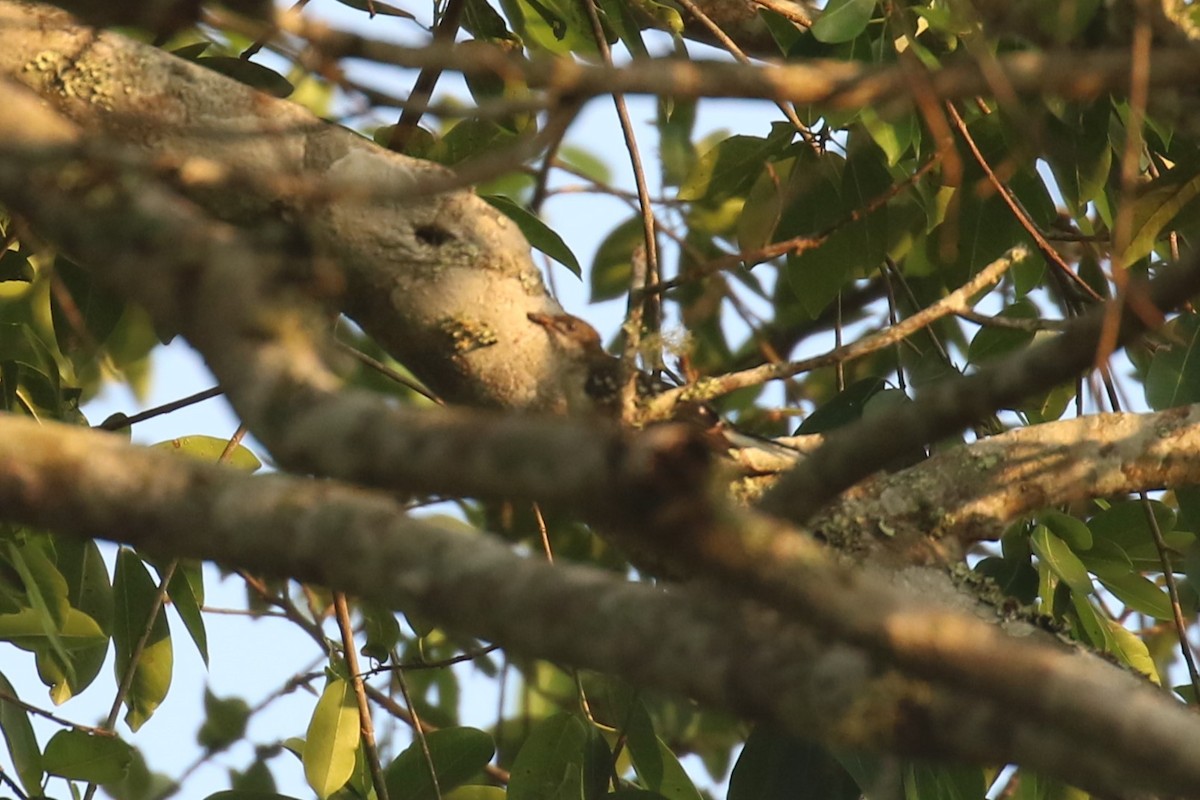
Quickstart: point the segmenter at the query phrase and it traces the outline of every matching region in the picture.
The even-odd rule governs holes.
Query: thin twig
[[[892,327],[813,357],[781,365],[767,364],[705,380],[695,385],[666,391],[649,400],[644,415],[649,420],[668,418],[674,406],[686,396],[689,401],[709,400],[742,388],[758,385],[770,380],[788,377],[817,368],[855,359],[897,343],[941,318],[969,307],[971,298],[997,281],[1015,263],[1029,256],[1028,247],[1018,245],[980,271],[958,289]]]
[[[411,717],[411,725],[415,739],[421,751],[428,770],[435,796],[437,800],[441,800],[442,795],[436,769],[428,743],[424,728],[412,699],[403,670],[397,670],[394,674],[395,678]]]
[[[407,376],[384,363],[364,353],[353,346],[335,337],[333,340],[338,347],[363,364],[378,372],[386,377],[438,405],[444,405],[444,401],[418,381]]]
[[[343,646],[343,654],[350,676],[359,712],[361,742],[375,792],[378,800],[388,800],[388,794],[374,733],[370,707],[365,693],[363,675],[361,671],[348,604],[344,592],[335,592],[333,597],[335,610],[335,616],[341,635]]]
[[[463,10],[466,4],[465,0],[448,0],[443,16],[438,22],[433,33],[433,42],[439,44],[453,43],[458,31]],[[422,113],[414,107],[406,106],[391,133],[388,145],[389,149],[398,152],[403,152],[417,126]],[[431,98],[433,90],[443,70],[439,67],[429,66],[421,70],[413,85],[409,99],[418,103],[426,103]]]
[[[21,708],[25,711],[53,722],[61,726],[103,737],[116,737],[114,730],[85,725],[68,720],[24,701],[17,697],[3,690],[0,690],[0,702],[8,702]]]
[[[751,60],[737,44],[692,0],[676,0],[682,7],[712,33],[717,40],[739,63],[750,64]],[[793,106],[781,100],[774,100],[776,105],[787,119],[813,149],[819,152],[820,148],[819,144],[809,129],[799,118]]]
[[[133,425],[183,408],[222,395],[224,390],[217,386],[193,394],[175,401],[128,416],[114,416],[97,427],[104,430],[113,431],[120,430]]]
[[[998,177],[979,149],[969,131],[965,122],[952,103],[947,103],[946,108],[952,122],[998,195],[1008,207],[1018,223],[1033,240],[1041,254],[1081,291],[1099,303],[1103,298],[1075,272],[1049,243],[1011,192]]]

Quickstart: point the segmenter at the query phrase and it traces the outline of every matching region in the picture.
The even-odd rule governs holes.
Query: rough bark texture
[[[31,88],[73,122],[114,142],[135,145],[179,172],[178,188],[217,217],[250,228],[282,223],[303,238],[298,246],[327,260],[329,271],[312,277],[315,290],[346,313],[447,400],[481,406],[551,410],[559,406],[555,358],[544,331],[527,320],[526,313],[562,311],[547,295],[524,238],[509,219],[467,190],[430,194],[420,184],[447,176],[440,167],[386,151],[347,129],[321,121],[294,104],[269,97],[214,72],[126,38],[80,26],[62,11],[35,4],[0,2],[0,73]]]

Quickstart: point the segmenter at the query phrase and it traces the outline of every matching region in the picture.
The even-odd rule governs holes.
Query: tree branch
[[[406,518],[394,501],[330,482],[272,476],[259,478],[130,446],[112,436],[0,417],[0,504],[10,519],[67,534],[111,538],[153,552],[208,559],[258,572],[316,582],[430,618],[522,653],[624,675],[634,682],[661,687],[842,746],[881,749],[924,757],[961,758],[990,763],[1016,762],[1100,792],[1135,787],[1193,797],[1200,782],[1200,720],[1156,690],[1096,658],[1003,635],[993,627],[968,617],[917,606],[866,575],[841,574],[837,600],[863,628],[886,634],[878,645],[912,654],[934,671],[946,656],[971,660],[978,682],[969,686],[905,679],[857,647],[831,646],[810,628],[751,603],[731,601],[712,586],[661,588],[630,583],[601,570],[519,557],[497,539]]]

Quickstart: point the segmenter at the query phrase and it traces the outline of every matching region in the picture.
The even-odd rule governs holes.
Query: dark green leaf
[[[827,432],[851,423],[861,418],[864,406],[871,397],[887,388],[885,379],[877,377],[863,378],[852,384],[829,401],[820,406],[806,418],[795,432],[797,435]]]
[[[194,62],[274,97],[285,98],[292,94],[294,87],[284,76],[264,66],[244,59],[224,56],[206,56],[195,59]]]
[[[240,698],[219,698],[206,689],[204,698],[205,720],[197,735],[197,742],[210,752],[219,752],[238,741],[244,736],[251,709],[245,701]]]
[[[508,795],[509,800],[578,800],[582,796],[587,734],[584,724],[573,715],[560,713],[541,721],[528,737],[517,755],[512,767]]]
[[[652,722],[643,704],[635,699],[631,706],[628,723],[625,729],[626,743],[636,771],[645,787],[671,800],[701,800],[699,793],[673,753],[655,733]]]
[[[157,603],[158,588],[142,561],[131,549],[123,548],[118,552],[113,583],[115,602],[113,637],[116,654],[114,666],[118,683],[130,668],[134,668],[134,677],[125,701],[128,709],[125,719],[134,732],[149,718],[165,697],[170,686],[173,664],[173,653],[167,617]],[[133,660],[133,649],[149,626],[150,634],[135,664]]]
[[[731,776],[727,800],[856,800],[862,792],[847,771],[823,748],[811,741],[797,736],[771,731],[760,725],[748,737]]]
[[[875,7],[875,0],[829,0],[824,10],[811,28],[812,34],[818,41],[829,44],[845,42],[852,40],[865,30]]]
[[[337,0],[340,4],[368,13],[372,16],[377,15],[399,17],[410,19],[416,18],[407,11],[376,0]]]
[[[694,169],[680,187],[677,197],[681,200],[700,202],[713,206],[731,197],[744,195],[751,187],[769,157],[778,153],[788,142],[781,140],[739,135],[727,138],[705,153],[697,160]]]
[[[976,365],[999,359],[1027,346],[1034,338],[1034,332],[996,326],[992,327],[985,326],[980,328],[972,340],[967,353],[969,362]],[[1037,317],[1038,312],[1036,306],[1028,300],[1021,300],[1002,311],[999,316],[1005,318],[1015,318],[1032,319]]]
[[[1123,575],[1100,579],[1102,583],[1122,604],[1135,611],[1165,621],[1174,620],[1170,599],[1165,590],[1156,586],[1151,581],[1137,573],[1129,572]]]
[[[46,772],[66,778],[94,783],[111,783],[123,779],[132,759],[132,752],[128,745],[116,737],[94,735],[74,729],[58,731],[50,740],[45,749],[43,764]]]
[[[1197,348],[1197,343],[1200,339],[1200,317],[1194,314],[1184,314],[1166,325],[1162,331],[1167,344],[1155,352],[1145,379],[1146,402],[1156,411],[1200,401],[1200,352]]]
[[[576,257],[560,236],[539,218],[509,198],[499,195],[481,195],[483,199],[514,221],[531,245],[565,266],[577,277],[582,277],[582,269]]]
[[[440,791],[447,792],[479,774],[495,753],[495,745],[490,735],[478,729],[467,727],[457,727],[428,732],[425,736]],[[436,800],[436,793],[430,777],[430,765],[419,743],[414,742],[387,766],[385,777],[390,800]]]
[[[168,594],[176,611],[183,622],[205,665],[209,663],[207,643],[207,634],[202,613],[204,594],[202,565],[197,561],[179,562],[168,586]]]
[[[1038,515],[1037,520],[1066,543],[1071,549],[1077,553],[1091,549],[1093,545],[1093,536],[1091,531],[1085,523],[1064,513],[1054,510],[1047,510]]]
[[[0,733],[4,736],[11,759],[27,795],[31,797],[40,795],[43,776],[42,754],[25,708],[0,696]],[[0,672],[0,689],[8,698],[19,699],[15,689],[4,675]]]
[[[628,290],[632,271],[632,259],[634,251],[645,244],[643,223],[641,218],[634,216],[619,225],[601,242],[596,252],[591,271],[591,301],[596,302],[621,296]]]

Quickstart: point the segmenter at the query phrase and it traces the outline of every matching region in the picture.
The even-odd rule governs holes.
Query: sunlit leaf
[[[212,463],[216,463],[229,444],[227,439],[205,435],[190,435],[169,440],[155,444],[154,448],[176,453]],[[263,464],[245,445],[237,444],[226,463],[233,467],[251,472],[257,471]]]
[[[340,678],[332,678],[328,682],[319,699],[308,727],[303,750],[303,761],[306,780],[317,796],[323,800],[345,785],[354,768],[355,752],[359,745],[359,715],[352,687],[349,682]]]
[[[1085,594],[1092,592],[1091,578],[1082,563],[1065,542],[1043,525],[1037,525],[1031,536],[1031,544],[1039,559],[1044,563],[1063,581],[1075,591]]]
[[[114,596],[116,600],[113,629],[113,638],[116,654],[114,665],[117,682],[121,681],[129,669],[134,669],[133,678],[125,703],[128,708],[125,721],[135,731],[148,719],[166,696],[171,682],[173,666],[173,652],[167,616],[158,605],[158,587],[140,558],[131,550],[123,547],[118,553],[113,582]],[[144,637],[145,645],[134,663],[134,649]]]

